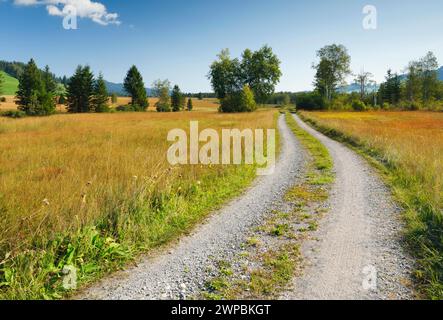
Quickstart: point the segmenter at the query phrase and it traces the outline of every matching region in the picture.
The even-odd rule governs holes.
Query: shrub
[[[6,103],[6,98],[4,97],[0,97],[0,102],[4,103],[5,101]]]
[[[351,105],[352,105],[352,109],[355,111],[366,111],[368,109],[366,105],[363,101],[359,100],[354,100]]]
[[[298,109],[307,110],[320,110],[325,108],[325,102],[323,98],[320,94],[314,92],[311,92],[307,93],[301,93],[296,95],[296,104]]]
[[[116,109],[116,111],[121,112],[134,112],[135,110],[132,104],[128,104],[128,105],[117,106]]]
[[[118,97],[116,93],[113,93],[111,96],[111,100],[112,104],[118,103],[117,102]]]
[[[6,111],[1,114],[2,116],[16,119],[21,118],[23,118],[27,116],[25,112],[18,110],[9,110],[11,111]]]
[[[243,90],[229,95],[224,98],[221,102],[220,111],[226,113],[249,112],[256,111],[257,107],[252,90],[248,86],[244,86]]]

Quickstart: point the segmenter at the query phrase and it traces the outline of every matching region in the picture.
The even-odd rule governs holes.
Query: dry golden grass
[[[15,110],[17,109],[17,106],[14,101],[14,96],[4,96],[6,100],[6,102],[0,102],[0,111]]]
[[[340,113],[336,112],[306,113],[302,114],[313,119],[320,125],[335,129],[357,139],[372,148],[382,151],[387,160],[400,166],[410,175],[418,178],[423,187],[422,192],[436,207],[443,208],[443,113],[425,112],[374,112],[362,113],[344,112]]]
[[[274,128],[274,110],[264,110],[253,114],[226,115],[215,112],[188,112],[161,114],[152,112],[148,113],[89,114],[79,115],[58,115],[42,118],[28,118],[17,120],[0,118],[0,218],[2,222],[0,226],[0,246],[12,251],[40,237],[94,223],[106,212],[114,210],[120,202],[134,196],[134,190],[146,184],[155,184],[160,186],[157,192],[171,187],[166,180],[175,178],[184,183],[195,183],[205,176],[218,175],[229,172],[227,167],[214,167],[186,166],[175,169],[173,173],[167,172],[169,166],[165,155],[170,144],[166,139],[168,131],[173,128],[188,128],[190,120],[199,120],[201,127],[209,127],[217,129],[234,127],[239,128]]]

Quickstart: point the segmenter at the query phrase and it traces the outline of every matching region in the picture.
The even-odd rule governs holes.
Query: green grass
[[[427,298],[435,300],[443,300],[443,216],[441,211],[430,204],[427,198],[418,196],[417,191],[421,189],[420,180],[408,174],[398,165],[391,161],[387,161],[382,151],[369,147],[363,142],[338,130],[319,125],[316,121],[301,115],[304,121],[331,138],[346,145],[367,159],[370,164],[376,168],[385,182],[391,189],[396,200],[403,208],[403,217],[406,223],[404,234],[410,250],[417,261],[417,267],[415,275],[421,293]]]
[[[0,77],[2,77],[3,82],[1,87],[0,88],[0,95],[15,95],[16,92],[18,88],[18,80],[14,78],[2,71],[0,71]]]

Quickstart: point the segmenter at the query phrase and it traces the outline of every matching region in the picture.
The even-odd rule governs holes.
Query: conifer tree
[[[42,72],[37,67],[35,60],[31,59],[24,69],[19,79],[19,84],[16,96],[16,101],[19,109],[29,115],[48,115],[55,112],[55,103],[53,95],[49,92],[47,92],[42,76]]]
[[[144,83],[142,76],[136,67],[137,66],[132,66],[128,72],[126,77],[124,81],[124,87],[126,91],[131,97],[131,104],[135,111],[144,111],[148,108],[149,104],[148,105],[147,95]]]
[[[94,111],[100,113],[109,111],[109,105],[108,103],[109,99],[105,81],[102,74],[100,74],[94,85],[94,97],[93,99]]]
[[[175,112],[177,112],[183,109],[184,105],[183,103],[184,101],[183,96],[178,85],[175,85],[172,92],[171,101],[172,110]]]
[[[188,111],[192,111],[193,107],[193,103],[191,98],[189,98],[188,101],[187,105],[187,109]]]
[[[93,111],[94,78],[89,66],[81,67],[83,66],[78,66],[75,73],[68,82],[67,97],[68,107],[68,111],[72,113],[85,113]]]

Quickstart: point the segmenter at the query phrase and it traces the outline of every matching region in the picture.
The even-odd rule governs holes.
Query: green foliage
[[[331,101],[336,91],[338,85],[344,83],[346,76],[350,74],[350,63],[351,59],[346,48],[342,45],[333,44],[322,48],[317,53],[320,62],[312,67],[316,69],[315,82],[315,86],[318,92],[329,102]]]
[[[182,110],[185,106],[185,100],[183,94],[182,94],[178,85],[175,85],[173,89],[171,97],[171,101],[172,111],[177,112]]]
[[[68,84],[67,94],[68,106],[68,112],[73,113],[86,113],[94,111],[93,96],[94,98],[94,77],[91,71],[89,66],[81,67],[83,66],[78,66],[74,75],[69,79]]]
[[[108,103],[109,97],[108,99],[108,94],[105,81],[102,74],[101,73],[96,81],[95,80],[94,88],[93,107],[94,111],[98,113],[109,112],[110,110]]]
[[[388,70],[385,83],[381,84],[379,90],[378,94],[379,98],[379,102],[382,106],[386,102],[394,105],[398,104],[401,98],[401,82],[400,78],[398,74],[392,74],[392,70]]]
[[[0,97],[3,93],[4,88],[3,90],[4,81],[4,78],[2,73],[0,73]]]
[[[193,103],[191,98],[189,98],[187,104],[187,109],[188,111],[192,111],[193,109]]]
[[[45,66],[45,68],[43,72],[42,73],[42,77],[43,83],[45,87],[46,92],[50,93],[54,95],[57,89],[57,84],[55,80],[55,76],[50,72],[49,66]]]
[[[324,109],[326,105],[325,101],[321,95],[317,92],[307,92],[303,93],[300,93],[296,95],[296,104],[298,109],[307,110],[319,110]]]
[[[112,93],[111,97],[111,101],[113,105],[114,104],[117,103],[118,99],[118,97],[116,93]]]
[[[52,93],[46,91],[46,86],[41,72],[37,67],[33,59],[31,59],[25,68],[19,80],[19,85],[16,98],[17,98],[18,109],[24,112],[28,115],[40,116],[49,115],[55,112],[55,100]]]
[[[255,98],[260,104],[264,104],[270,96],[274,93],[276,84],[278,83],[282,74],[280,67],[280,61],[269,46],[263,46],[260,50],[253,52],[249,49],[245,50],[242,56],[242,60],[240,66],[240,73],[241,83],[249,86],[254,93]]]
[[[220,100],[227,98],[228,102],[233,99],[235,95],[243,89],[244,85],[248,85],[253,92],[259,103],[265,103],[270,97],[274,93],[275,87],[281,77],[280,62],[270,47],[264,45],[260,50],[253,52],[248,49],[243,52],[242,60],[230,58],[228,49],[223,50],[218,56],[218,60],[211,65],[208,77],[210,80],[214,91]],[[224,108],[225,110],[232,108]]]
[[[253,93],[249,86],[245,85],[242,91],[231,94],[227,96],[223,99],[221,101],[220,111],[226,113],[249,112],[255,111],[258,108],[255,102]]]
[[[137,111],[145,111],[149,106],[147,95],[144,82],[142,76],[138,70],[135,65],[130,68],[124,81],[124,87],[126,91],[131,97],[132,101],[130,102]]]
[[[159,99],[157,103],[156,104],[156,108],[158,112],[171,112],[171,107],[170,86],[171,86],[169,80],[157,80],[153,83],[154,93]]]
[[[9,110],[2,113],[1,116],[17,119],[19,118],[23,118],[27,116],[25,112],[18,110]]]
[[[352,109],[355,111],[365,111],[367,110],[367,106],[366,105],[363,101],[359,100],[354,100],[352,103]]]

